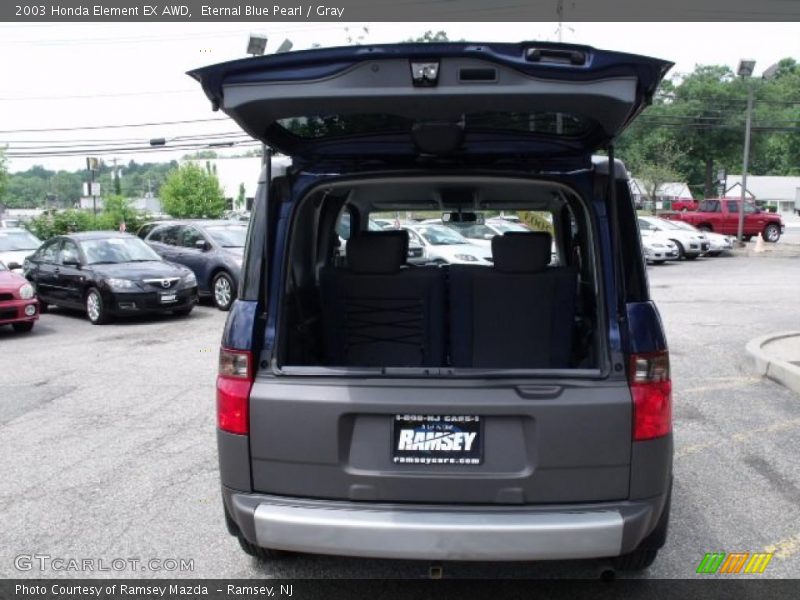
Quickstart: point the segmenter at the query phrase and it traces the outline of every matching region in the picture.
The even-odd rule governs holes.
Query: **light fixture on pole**
[[[267,36],[263,34],[251,33],[249,37],[247,48],[247,54],[254,56],[259,56],[264,55],[268,39]]]
[[[276,51],[276,53],[281,53],[289,51],[293,47],[293,43],[290,39],[285,39],[281,44]]]
[[[247,53],[253,56],[259,56],[264,55],[268,39],[267,36],[263,34],[250,33],[247,49]],[[267,149],[266,144],[262,143],[262,164],[266,164],[267,160]],[[285,45],[286,41],[281,46]]]
[[[749,157],[753,95],[753,90],[752,86],[748,81],[748,90],[746,114],[745,135],[743,157],[743,169],[741,183],[741,189],[740,200],[738,208],[738,217],[737,238],[739,246],[743,246],[744,212],[744,208],[746,192]],[[737,75],[744,79],[752,76],[755,66],[755,60],[743,60],[738,63]]]

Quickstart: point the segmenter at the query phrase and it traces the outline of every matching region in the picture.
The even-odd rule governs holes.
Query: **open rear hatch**
[[[267,366],[257,372],[250,396],[250,446],[253,490],[286,496],[347,499],[354,501],[507,504],[592,502],[627,498],[629,491],[632,421],[632,397],[624,372],[612,371],[606,376],[580,377],[570,370],[540,378],[454,377],[432,374],[401,378],[384,375],[277,375]],[[506,159],[513,168],[521,155],[560,169],[590,168],[592,151],[607,144],[644,108],[671,64],[665,61],[571,45],[531,43],[507,44],[450,43],[373,46],[311,50],[236,61],[192,71],[210,100],[256,138],[293,157],[295,166],[311,162],[416,160],[421,156],[474,157],[485,167],[483,160]]]
[[[620,133],[650,100],[671,62],[574,45],[526,42],[513,44],[493,43],[400,44],[318,49],[251,58],[206,67],[189,72],[202,86],[214,109],[222,109],[249,134],[297,160],[342,157],[415,157],[422,155],[526,155],[576,166],[589,166],[590,154]]]

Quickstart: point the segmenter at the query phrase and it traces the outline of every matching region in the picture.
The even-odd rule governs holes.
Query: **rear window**
[[[354,115],[319,115],[294,117],[278,120],[278,125],[297,137],[305,139],[318,139],[384,133],[409,133],[415,123],[413,119],[391,114],[356,114]],[[581,136],[589,131],[592,122],[578,115],[544,111],[532,112],[485,112],[462,115],[465,131],[474,131],[514,132],[563,136]]]

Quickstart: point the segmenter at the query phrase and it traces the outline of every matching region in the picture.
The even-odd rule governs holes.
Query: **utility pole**
[[[121,195],[121,188],[118,168],[117,167],[117,163],[118,159],[113,157],[114,173],[113,171],[114,181],[114,189],[116,195]]]
[[[563,3],[563,0],[558,0],[556,8],[558,22],[557,35],[557,40],[559,43],[562,42]]]
[[[744,213],[744,205],[746,197],[748,167],[749,165],[749,156],[751,129],[751,123],[753,99],[753,90],[752,85],[748,85],[748,94],[746,114],[745,136],[743,158],[743,170],[741,184],[741,192],[738,215],[737,239],[740,247],[743,243]]]
[[[744,245],[743,238],[744,216],[744,206],[746,194],[747,174],[748,169],[753,97],[753,84],[749,81],[747,83],[748,91],[746,115],[745,135],[743,157],[743,169],[741,185],[741,191],[738,214],[737,240],[740,247]],[[752,76],[755,65],[755,60],[741,59],[737,69],[737,75],[744,80],[748,79]]]

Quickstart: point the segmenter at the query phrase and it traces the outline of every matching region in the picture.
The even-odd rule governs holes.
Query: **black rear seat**
[[[453,265],[450,269],[450,313],[451,365],[456,367],[495,368],[569,368],[575,309],[576,275],[573,269],[564,267],[548,267],[551,257],[551,235],[544,232],[513,232],[492,238],[493,267]]]
[[[403,268],[408,252],[408,231],[362,232],[348,241],[346,248],[347,268],[325,267],[320,271],[320,281],[323,318],[325,360],[327,364],[339,366],[382,366],[389,367],[442,366],[444,362],[445,301],[443,272],[435,267]]]

